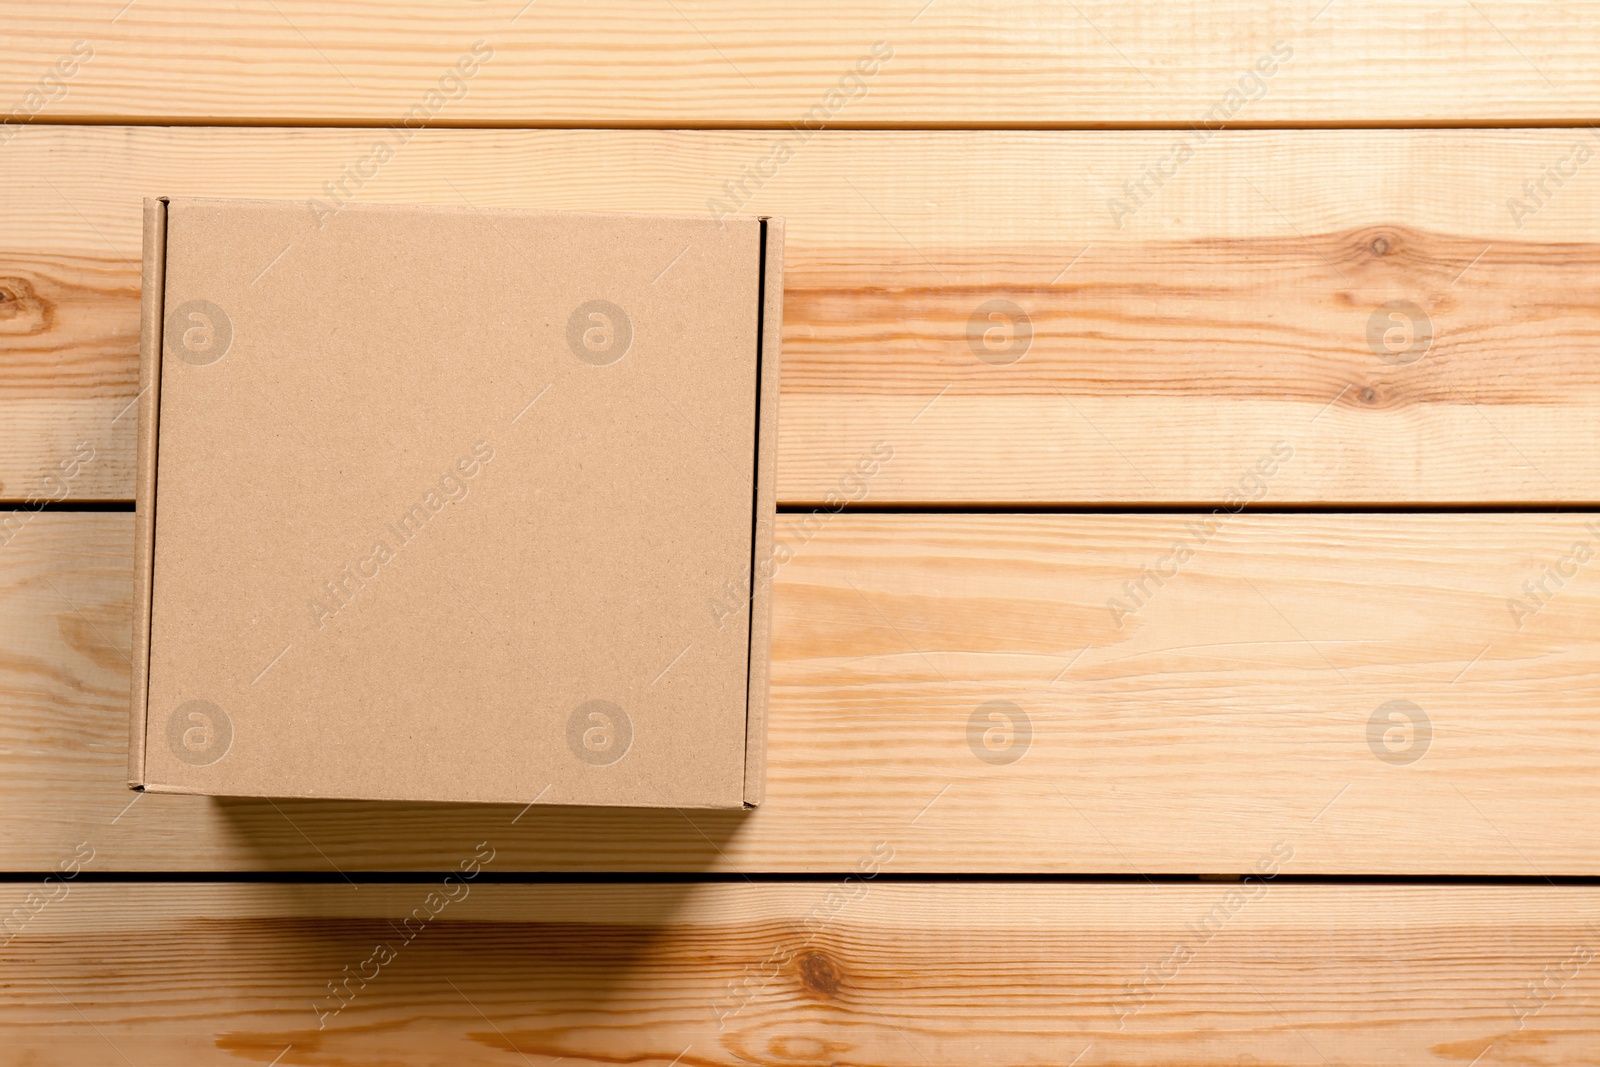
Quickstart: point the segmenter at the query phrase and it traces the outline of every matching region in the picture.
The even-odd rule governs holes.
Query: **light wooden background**
[[[1600,547],[1600,106],[1600,2],[1285,0],[734,4],[731,0],[90,2],[1,2],[0,176],[0,501],[14,509],[0,539],[0,1063],[482,1064],[1592,1064],[1600,1047],[1600,566],[1577,563],[1574,546]],[[140,198],[152,195],[326,196],[338,182],[360,201],[700,211],[743,181],[741,210],[788,217],[779,532],[800,550],[777,576],[769,801],[749,815],[137,797],[124,787]],[[1255,497],[1120,626],[1108,606],[1201,517],[1238,493]],[[390,161],[354,180],[350,169],[475,46],[482,68]],[[968,337],[973,313],[993,299],[1026,309],[1033,339],[1014,363],[981,360]],[[968,744],[968,719],[990,700],[1022,708],[1032,736],[992,763]],[[872,449],[892,451],[851,511],[808,519]],[[1393,355],[1368,332],[1399,301],[1426,318]],[[468,885],[442,881],[483,843],[494,857]],[[1425,718],[1404,730],[1380,717],[1394,700]],[[75,452],[93,456],[64,486],[50,473]],[[877,73],[843,81],[876,48]],[[821,105],[827,129],[795,132]]]

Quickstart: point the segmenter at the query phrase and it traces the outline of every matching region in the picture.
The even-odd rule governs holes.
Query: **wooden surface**
[[[1592,447],[1593,410],[1600,401],[1600,212],[1585,170],[1517,225],[1506,205],[1526,181],[1596,136],[1576,131],[1308,131],[1219,133],[1119,229],[1106,205],[1121,183],[1171,151],[1172,132],[827,133],[816,136],[745,208],[789,218],[779,490],[784,503],[820,503],[879,441],[895,451],[865,492],[874,503],[1218,503],[1282,440],[1297,453],[1270,482],[1264,503],[1600,503],[1600,452]],[[372,131],[77,128],[23,129],[5,149],[0,298],[0,494],[17,501],[40,491],[45,472],[82,440],[97,452],[70,488],[75,499],[129,499],[137,369],[139,201],[148,194],[311,197],[371,148]],[[770,132],[424,131],[359,190],[362,200],[701,211],[727,178],[768,151]],[[1035,332],[1027,352],[1007,365],[985,361],[968,333],[981,306],[995,299],[1027,308]],[[1380,308],[1391,300],[1413,302],[1431,322],[1432,346],[1409,353]],[[1401,347],[1397,362],[1376,355],[1367,330],[1376,316]]]
[[[739,4],[726,0],[271,0],[223,5],[184,0],[0,2],[0,502],[0,681],[0,1064],[344,1064],[963,1065],[1593,1065],[1600,1043],[1600,778],[1600,598],[1591,555],[1600,541],[1600,296],[1600,3],[1593,0],[1270,0]],[[357,804],[136,795],[125,788],[132,515],[105,509],[132,496],[140,201],[151,194],[781,214],[788,218],[778,528],[798,554],[776,577],[769,801],[752,813]],[[401,951],[345,1005],[330,988],[393,942]],[[837,497],[896,513],[809,513]],[[867,453],[886,458],[863,486],[846,476]]]
[[[0,868],[39,871],[86,839],[106,870],[420,870],[452,867],[463,844],[496,834],[501,870],[846,871],[878,838],[894,843],[896,872],[1243,872],[1279,837],[1296,845],[1291,874],[1600,875],[1593,828],[1600,816],[1600,725],[1592,711],[1600,585],[1582,570],[1539,610],[1518,619],[1507,602],[1580,539],[1600,543],[1581,515],[1234,516],[1120,628],[1106,603],[1162,559],[1192,520],[1183,515],[1043,516],[839,516],[829,519],[776,576],[768,799],[753,813],[599,810],[197,798],[129,793],[124,786],[131,515],[46,514],[0,551],[0,621],[9,658],[0,680],[8,774],[0,782],[8,829],[0,841]],[[1029,726],[985,748],[991,700],[1022,708]],[[1426,725],[1413,727],[1375,714],[1396,699],[1421,708]],[[794,516],[780,516],[779,536],[799,545]]]
[[[154,121],[379,125],[398,121],[480,40],[493,56],[429,118],[436,124],[622,125],[799,124],[808,120],[857,126],[1127,124],[1287,124],[1584,122],[1600,115],[1600,51],[1593,4],[1580,0],[1291,0],[1125,3],[1114,0],[905,0],[867,6],[842,0],[775,6],[724,0],[484,0],[422,5],[360,0],[282,0],[226,6],[195,0],[110,0],[57,4],[10,0],[0,7],[0,100],[18,96],[79,39],[94,51],[44,117],[54,121]],[[840,82],[881,41],[893,57],[860,84]],[[1278,45],[1291,57],[1258,87],[1242,78]]]
[[[46,1065],[85,1063],[480,1064],[883,1064],[1280,1065],[1581,1064],[1600,1046],[1600,991],[1590,959],[1600,945],[1600,895],[1592,888],[1239,885],[920,885],[859,881],[797,885],[508,886],[475,881],[402,885],[62,885],[0,953],[7,970],[0,1020],[12,1062]],[[7,885],[0,896],[8,911],[26,889]],[[355,974],[338,998],[327,987]]]

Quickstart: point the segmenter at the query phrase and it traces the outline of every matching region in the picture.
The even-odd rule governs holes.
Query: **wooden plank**
[[[0,1032],[18,1063],[214,1063],[220,1058],[283,1065],[551,1062],[655,1064],[848,1063],[889,1067],[997,1063],[1324,1067],[1328,1063],[1589,1065],[1600,1038],[1600,990],[1592,960],[1600,948],[1600,893],[1592,888],[1313,886],[1262,880],[1235,885],[910,885],[860,879],[833,884],[507,885],[475,877],[406,885],[149,885],[52,883],[0,887],[0,907],[26,919],[6,948]],[[462,862],[493,872],[499,842],[465,848]],[[28,908],[26,893],[55,899]]]
[[[743,207],[790,217],[779,493],[788,504],[846,498],[905,503],[1220,503],[1280,441],[1296,449],[1264,490],[1267,502],[1600,502],[1600,452],[1589,445],[1600,392],[1599,210],[1574,153],[1591,134],[1572,131],[1260,131],[1218,134],[1118,227],[1107,207],[1122,185],[1171,152],[1174,133],[825,133],[810,141]],[[39,128],[25,130],[5,149],[7,240],[0,271],[0,409],[0,481],[11,500],[39,491],[43,473],[82,440],[98,451],[71,490],[82,500],[129,496],[137,318],[139,198],[150,193],[318,198],[372,150],[374,131]],[[772,148],[771,132],[457,131],[421,132],[357,191],[362,200],[699,211]],[[1034,328],[1027,354],[1004,365],[982,345],[991,300],[1025,307]],[[1546,188],[1531,215],[1524,184],[1569,157],[1576,176]],[[880,442],[894,451],[865,490],[845,480]],[[1422,308],[1430,329],[1410,333],[1384,309],[1393,300]]]
[[[132,496],[135,412],[132,402],[138,390],[139,246],[130,251],[96,236],[94,246],[81,245],[82,235],[59,229],[50,253],[30,256],[9,239],[0,260],[0,498],[18,502],[125,499]],[[53,172],[48,166],[36,174],[42,182],[51,181]],[[75,215],[77,226],[92,230],[95,224]],[[68,247],[79,247],[84,254],[66,253]],[[8,212],[20,207],[14,200],[6,205]],[[77,456],[88,457],[86,462],[67,462]]]
[[[0,46],[0,101],[53,120],[329,124],[428,122],[440,125],[867,125],[1262,124],[1590,121],[1600,114],[1600,49],[1594,36],[1595,5],[1584,0],[1417,0],[1400,10],[1384,0],[1244,0],[1134,5],[1098,0],[1062,4],[951,0],[861,6],[837,0],[770,9],[721,0],[502,1],[444,6],[367,0],[283,0],[222,8],[196,0],[106,0],[93,4],[49,5],[9,0],[0,9],[7,34]]]
[[[1246,515],[1221,519],[1202,545],[1192,516],[781,516],[778,539],[796,553],[776,574],[768,800],[755,812],[733,813],[274,801],[129,794],[124,781],[131,515],[44,514],[0,548],[0,736],[6,751],[0,869],[41,870],[86,841],[102,870],[404,870],[449,868],[466,845],[493,837],[506,870],[844,871],[887,841],[895,872],[1245,872],[1280,840],[1295,850],[1288,874],[1598,875],[1600,722],[1595,716],[1600,585],[1579,559],[1600,541],[1589,515],[1534,514]],[[1181,564],[1170,554],[1181,540],[1195,553]]]

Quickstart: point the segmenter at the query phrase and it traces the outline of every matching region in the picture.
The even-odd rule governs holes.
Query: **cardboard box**
[[[318,214],[315,203],[174,198],[146,202],[130,781],[136,789],[203,794],[598,805],[732,807],[759,803],[763,782],[771,558],[783,248],[782,220],[348,205]]]

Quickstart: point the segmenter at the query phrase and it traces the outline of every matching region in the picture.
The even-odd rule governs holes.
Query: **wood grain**
[[[887,441],[896,455],[872,481],[867,500],[904,503],[1217,503],[1277,441],[1293,442],[1297,458],[1274,478],[1267,500],[1282,503],[1600,503],[1600,457],[1589,432],[1600,397],[1597,176],[1572,155],[1592,134],[1575,131],[1262,131],[1218,133],[1118,226],[1108,205],[1147,166],[1173,157],[1174,132],[822,133],[804,145],[742,207],[789,217],[779,495],[791,505],[858,495],[843,483],[864,453]],[[321,197],[371,153],[376,131],[33,128],[4,148],[8,179],[0,188],[7,224],[0,275],[0,492],[16,501],[39,491],[44,472],[82,439],[98,451],[72,488],[78,499],[126,499],[130,493],[141,196],[157,194]],[[421,132],[350,194],[376,201],[701,212],[772,151],[775,133],[449,130]],[[991,300],[1022,306],[1034,324],[1030,348],[1009,365],[979,358]],[[1407,352],[1404,328],[1381,309],[1407,300],[1428,316],[1430,344]],[[1577,168],[1528,215],[1507,206],[1554,164]],[[1400,357],[1381,359],[1368,338],[1370,323],[1394,333]]]
[[[29,893],[51,894],[4,949],[6,997],[0,1003],[0,1032],[13,1062],[47,1065],[88,1063],[503,1064],[866,1064],[894,1067],[996,1063],[1323,1067],[1327,1064],[1588,1065],[1600,1038],[1600,991],[1592,958],[1600,948],[1600,895],[1592,888],[1315,886],[1266,881],[1229,885],[912,885],[858,880],[840,884],[506,885],[477,878],[448,884],[73,885],[0,887],[0,905],[13,915]]]
[[[0,548],[0,709],[7,772],[0,782],[8,828],[0,843],[0,869],[43,870],[85,840],[104,870],[411,870],[450,867],[463,847],[492,836],[506,869],[844,872],[887,841],[895,872],[1247,872],[1279,840],[1293,845],[1292,874],[1597,875],[1600,727],[1595,717],[1600,584],[1571,546],[1600,544],[1585,516],[1542,514],[1244,515],[1214,519],[1217,530],[1201,545],[1187,516],[781,516],[778,538],[796,553],[776,577],[768,801],[751,813],[272,801],[130,794],[124,786],[131,515],[43,514]],[[1141,568],[1172,572],[1180,539],[1195,553],[1158,585]],[[1118,619],[1107,605],[1113,597],[1138,610]],[[1145,584],[1144,605],[1134,604],[1126,583]],[[1414,724],[1390,714],[1413,706],[1423,717]]]
[[[139,254],[114,256],[105,242],[80,254],[31,255],[19,250],[9,235],[0,262],[0,442],[0,498],[20,502],[127,498],[131,493],[136,412],[132,402],[138,390]],[[73,477],[65,477],[61,462],[79,452],[83,444],[95,453],[89,462],[75,466]]]
[[[357,0],[288,0],[220,7],[197,0],[111,0],[67,5],[10,0],[1,6],[0,99],[53,120],[324,124],[392,124],[432,91],[445,91],[425,118],[440,125],[783,125],[811,121],[853,126],[986,125],[1032,126],[1223,122],[1230,125],[1593,121],[1600,113],[1600,52],[1592,31],[1596,8],[1583,0],[1417,0],[1400,8],[1381,0],[1239,0],[1129,5],[1107,0],[1067,3],[946,0],[859,5],[836,0],[776,8],[719,0],[497,1],[445,5]],[[42,78],[79,40],[93,50],[62,88]],[[479,42],[491,55],[469,81],[440,83],[441,77]],[[842,81],[879,41],[892,57],[860,82]],[[1289,58],[1258,83],[1246,77],[1277,48]]]

